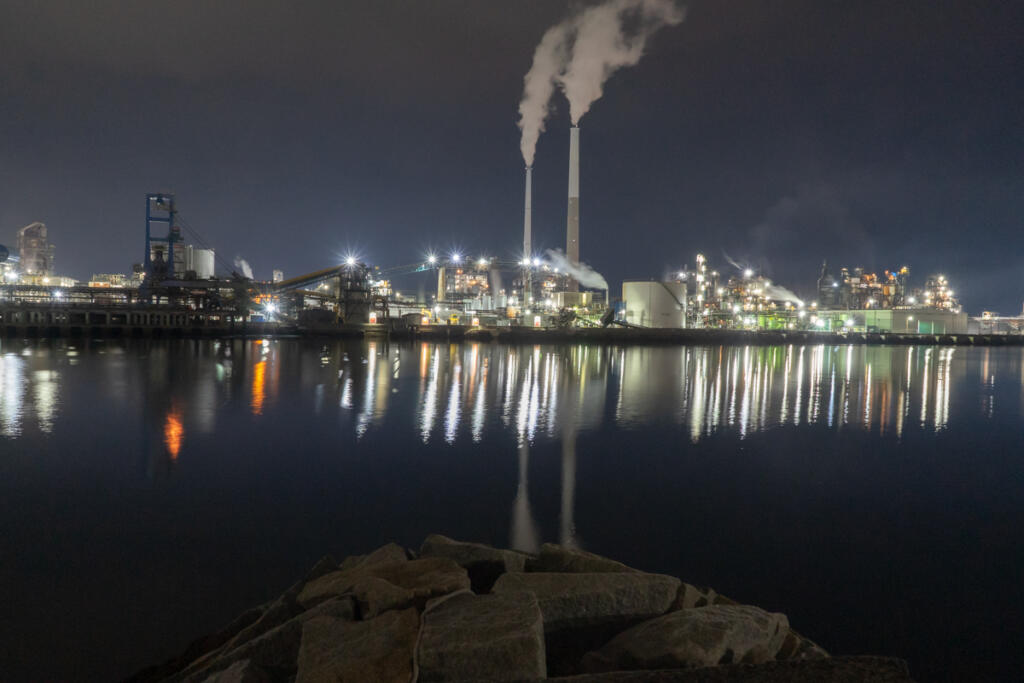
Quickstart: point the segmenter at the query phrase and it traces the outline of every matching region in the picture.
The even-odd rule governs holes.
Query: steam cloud
[[[685,13],[673,0],[607,0],[601,4],[583,9],[547,31],[535,51],[532,65],[524,80],[524,91],[520,107],[521,149],[526,166],[532,166],[537,142],[550,109],[549,104],[556,85],[562,89],[569,103],[572,123],[576,126],[595,101],[601,97],[605,82],[619,68],[636,65],[642,56],[648,38],[661,27],[677,25],[683,21]]]
[[[741,265],[736,261],[730,257],[727,253],[723,251],[723,256],[726,261],[735,268],[740,271],[745,270],[745,267]]]
[[[770,285],[766,287],[765,292],[770,299],[783,302],[790,302],[798,304],[803,304],[802,300],[793,292],[783,287],[776,285]]]
[[[556,268],[561,272],[565,272],[572,276],[581,286],[597,289],[608,290],[607,280],[599,273],[589,266],[583,263],[574,264],[569,261],[564,252],[557,250],[547,250],[546,254],[552,266]]]
[[[252,268],[248,262],[240,257],[236,257],[234,260],[234,265],[241,273],[245,277],[249,279],[254,279]]]
[[[549,112],[549,103],[555,88],[555,79],[564,68],[568,53],[568,44],[571,34],[571,25],[567,21],[551,28],[545,33],[535,51],[531,68],[524,78],[524,92],[519,107],[520,119],[518,124],[522,131],[521,140],[521,151],[525,162],[528,167],[533,165],[537,141],[545,128],[545,121]]]

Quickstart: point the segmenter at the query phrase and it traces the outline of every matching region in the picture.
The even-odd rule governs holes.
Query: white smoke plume
[[[546,253],[551,265],[560,272],[569,273],[581,286],[597,289],[608,290],[607,280],[599,273],[589,266],[583,263],[574,264],[569,261],[564,252],[557,249],[553,250],[549,249]]]
[[[793,292],[783,287],[776,285],[768,285],[765,289],[765,294],[772,300],[783,302],[791,302],[799,305],[804,302]]]
[[[728,263],[734,267],[738,270],[742,271],[746,269],[745,267],[741,265],[735,260],[730,257],[727,253],[723,251],[723,256],[727,263]]]
[[[661,27],[680,24],[686,13],[672,0],[609,0],[605,3],[584,10],[575,21],[576,29],[571,59],[563,72],[556,78],[570,104],[570,114],[573,125],[577,125],[595,101],[602,96],[605,82],[619,68],[636,65],[642,56],[648,38]]]
[[[575,126],[594,102],[602,96],[604,84],[613,73],[622,67],[635,65],[641,58],[648,38],[661,27],[676,25],[683,21],[685,13],[673,0],[607,0],[601,4],[583,9],[547,31],[535,51],[532,65],[524,80],[524,93],[519,107],[520,119],[518,124],[522,131],[521,149],[526,166],[532,166],[537,142],[549,112],[549,103],[557,84],[564,92],[569,102],[572,122]]]
[[[245,278],[254,279],[252,268],[248,262],[240,257],[236,257],[234,260],[234,265]]]
[[[555,88],[555,80],[566,64],[568,44],[571,33],[571,25],[566,21],[549,29],[542,38],[535,51],[531,68],[524,78],[524,86],[523,97],[519,106],[520,119],[518,124],[522,131],[521,140],[521,150],[524,161],[528,167],[533,165],[537,141],[545,128],[545,121],[549,112],[549,103]]]

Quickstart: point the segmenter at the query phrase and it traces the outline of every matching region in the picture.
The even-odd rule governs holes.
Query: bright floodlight
[[[539,258],[534,258],[533,261],[533,266],[539,266],[541,262]]]
[[[461,254],[460,254],[456,252],[452,254],[451,258],[452,262],[457,263],[461,262],[462,257]]]
[[[356,258],[353,256],[348,256],[345,261],[347,266],[354,266],[356,262]]]
[[[435,264],[437,260],[437,259],[436,255],[432,254],[432,253],[428,255],[427,259],[430,264]]]
[[[478,262],[479,266],[486,266],[488,263],[488,259],[484,258],[480,258]]]
[[[272,314],[276,312],[277,308],[275,304],[271,302],[266,304],[265,308],[266,312]]]
[[[745,269],[743,274],[745,278],[749,278],[753,276],[753,270],[748,268],[746,269]]]

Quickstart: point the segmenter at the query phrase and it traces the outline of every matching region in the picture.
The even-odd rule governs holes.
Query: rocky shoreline
[[[546,544],[534,555],[431,535],[416,553],[393,543],[338,563],[328,555],[277,599],[243,613],[224,629],[193,641],[181,655],[132,675],[129,683],[303,683],[373,681],[404,683],[412,681],[564,681],[568,683],[770,682],[789,681],[894,683],[912,681],[903,660],[881,657],[835,657],[791,628],[786,615],[735,602],[709,588],[698,588],[671,576],[642,572],[615,561],[575,549]]]

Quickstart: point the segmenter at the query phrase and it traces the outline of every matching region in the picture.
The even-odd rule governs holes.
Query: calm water
[[[836,653],[880,653],[906,657],[920,680],[1011,680],[1024,668],[1021,566],[1024,559],[1024,350],[910,347],[639,348],[358,343],[177,341],[130,343],[3,343],[0,349],[0,663],[3,680],[100,680],[116,678],[172,654],[192,639],[280,592],[325,553],[359,553],[393,539],[414,546],[429,532],[526,549],[551,541],[571,544],[715,588],[734,598],[787,612],[794,626]]]

